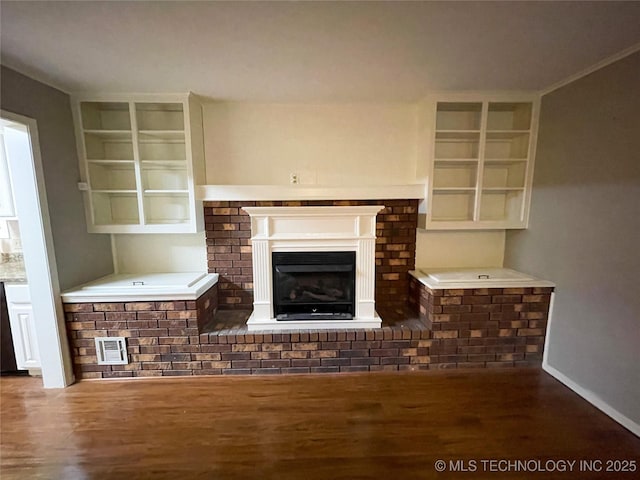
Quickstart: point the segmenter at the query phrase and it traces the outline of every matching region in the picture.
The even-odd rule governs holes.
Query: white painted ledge
[[[421,283],[432,290],[447,289],[470,289],[493,288],[525,288],[540,287],[555,288],[555,283],[506,268],[484,267],[474,268],[452,268],[446,269],[438,268],[432,269],[428,268],[409,271],[409,274],[415,278]]]
[[[195,188],[198,199],[205,201],[256,201],[299,200],[367,200],[400,199],[423,199],[425,195],[425,186],[421,184],[397,185],[363,186],[338,186],[304,185],[200,185]]]
[[[381,328],[381,319],[375,311],[373,318],[355,318],[351,320],[322,320],[280,321],[274,318],[259,318],[254,311],[247,321],[247,327],[248,331],[262,331],[315,330],[332,330],[355,329],[370,329]]]
[[[217,283],[219,275],[200,272],[185,272],[181,273],[151,273],[129,274],[112,274],[63,292],[61,296],[64,303],[84,303],[127,302],[164,301],[195,300]]]

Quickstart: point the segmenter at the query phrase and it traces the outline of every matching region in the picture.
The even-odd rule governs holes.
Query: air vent
[[[95,339],[97,362],[100,365],[117,365],[128,364],[128,359],[126,347],[125,337],[96,337]]]

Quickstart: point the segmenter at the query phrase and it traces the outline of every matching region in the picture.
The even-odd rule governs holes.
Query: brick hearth
[[[68,335],[73,356],[75,374],[78,379],[165,376],[303,373],[329,373],[363,371],[388,371],[428,369],[430,361],[431,333],[424,324],[415,318],[378,329],[249,333],[244,325],[199,334],[197,326],[202,316],[210,319],[211,313],[204,306],[208,299],[210,309],[213,305],[215,286],[198,301],[65,304]],[[126,365],[97,365],[94,336],[122,336],[126,338],[130,363]],[[402,318],[408,316],[394,312]]]

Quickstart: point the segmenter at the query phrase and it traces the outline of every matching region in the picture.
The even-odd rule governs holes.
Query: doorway
[[[36,120],[2,110],[0,114],[0,126],[3,136],[9,172],[14,189],[15,208],[21,234],[24,261],[34,320],[35,332],[43,379],[44,388],[60,388],[70,385],[74,380],[70,354],[65,331],[64,315],[61,300],[43,172]]]

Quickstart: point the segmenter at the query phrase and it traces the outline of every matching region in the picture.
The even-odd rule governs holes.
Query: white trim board
[[[546,95],[569,84],[574,82],[621,59],[640,51],[640,43],[638,43],[602,60],[593,65],[570,76],[544,89],[539,92],[540,96]]]
[[[22,237],[26,271],[34,315],[36,319],[36,334],[42,367],[43,383],[45,388],[62,388],[74,382],[70,351],[66,335],[65,320],[60,294],[57,266],[55,257],[37,125],[34,119],[2,110],[1,114],[5,138],[9,168],[14,187],[15,205]]]
[[[543,360],[542,368],[546,372],[562,383],[585,400],[640,438],[640,425],[618,411],[592,391],[582,387],[557,369],[549,365],[546,360]]]
[[[350,186],[326,185],[202,185],[196,186],[196,198],[205,201],[247,201],[278,200],[282,201],[293,200],[354,200],[423,199],[425,195],[424,184],[410,184],[408,185]]]
[[[542,369],[591,404],[636,435],[640,437],[640,425],[619,412],[590,390],[584,388],[572,380],[554,367],[551,366],[548,361],[548,354],[549,336],[553,319],[554,305],[556,292],[552,292],[549,307],[548,323],[545,338],[545,347],[543,352]]]

